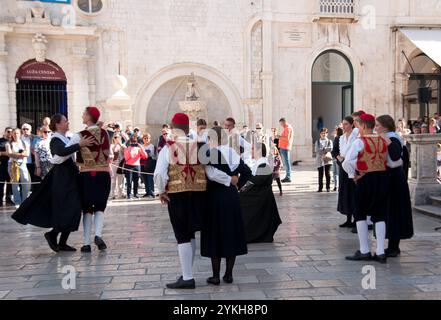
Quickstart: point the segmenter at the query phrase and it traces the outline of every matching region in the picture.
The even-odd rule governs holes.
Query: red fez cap
[[[101,114],[100,113],[99,109],[93,106],[90,106],[86,108],[87,112],[97,121],[99,120]]]
[[[174,115],[172,119],[172,123],[178,125],[189,125],[190,121],[188,116],[186,114],[180,113],[178,113]]]
[[[366,112],[360,109],[360,110],[356,112],[359,113],[361,115],[367,114],[366,113]]]
[[[364,113],[366,114],[361,115],[360,118],[363,121],[367,121],[371,122],[376,120],[375,116],[368,114]]]

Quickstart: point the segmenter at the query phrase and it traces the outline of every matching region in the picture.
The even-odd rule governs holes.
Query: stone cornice
[[[59,26],[46,25],[36,24],[25,24],[21,25],[17,24],[11,24],[7,25],[0,25],[0,32],[29,35],[39,33],[41,33],[47,36],[59,36],[65,38],[75,37],[79,37],[94,38],[99,37],[99,33],[97,31],[97,27],[93,27],[77,26],[73,28],[67,28]]]

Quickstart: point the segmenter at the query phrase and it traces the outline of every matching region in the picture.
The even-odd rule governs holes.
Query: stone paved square
[[[100,254],[94,247],[92,254],[56,254],[51,252],[43,237],[44,230],[19,225],[10,219],[12,212],[5,209],[0,212],[0,299],[48,299],[59,300],[84,299],[88,300],[105,299],[127,299],[192,300],[229,299],[328,300],[441,299],[441,240],[439,232],[434,231],[435,227],[441,225],[440,219],[414,214],[416,234],[412,240],[403,242],[401,258],[389,260],[387,265],[370,264],[376,268],[376,290],[364,290],[362,284],[364,263],[344,261],[345,255],[352,254],[358,247],[358,238],[347,230],[341,230],[338,226],[345,218],[336,211],[337,193],[316,194],[316,171],[306,166],[299,166],[294,171],[294,184],[285,186],[285,196],[276,198],[283,222],[273,244],[258,244],[249,246],[249,255],[238,258],[234,285],[208,286],[205,282],[211,271],[210,260],[197,257],[194,270],[198,289],[183,292],[165,289],[165,284],[176,277],[180,271],[175,242],[166,208],[157,201],[123,201],[111,203],[106,214],[104,237],[110,249]],[[77,271],[76,289],[67,291],[62,288],[61,283],[63,277],[62,268],[71,264]],[[82,229],[71,237],[70,242],[79,248],[82,242]]]

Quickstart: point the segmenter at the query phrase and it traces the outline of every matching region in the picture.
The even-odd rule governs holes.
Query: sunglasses
[[[14,131],[6,131],[7,134],[9,134],[13,132]]]
[[[43,131],[44,134],[48,134],[52,132],[50,131]]]
[[[31,129],[27,128],[24,128],[21,130],[25,131],[29,131]]]

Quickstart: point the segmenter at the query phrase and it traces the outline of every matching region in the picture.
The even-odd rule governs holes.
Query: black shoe
[[[100,251],[106,250],[107,248],[107,246],[103,240],[103,239],[97,236],[96,235],[94,241]]]
[[[220,284],[220,279],[215,277],[211,277],[207,279],[207,283],[210,284],[217,286],[221,285]]]
[[[368,261],[372,260],[372,256],[371,253],[363,254],[359,251],[358,251],[352,256],[350,256],[346,257],[346,260],[353,261]]]
[[[375,254],[372,258],[372,260],[378,262],[382,264],[386,264],[387,262],[387,258],[386,254],[380,255],[379,256]]]
[[[330,189],[327,189],[327,192],[330,193],[331,192]]]
[[[196,288],[194,279],[186,281],[184,281],[182,275],[175,283],[171,283],[166,285],[167,288],[172,289],[186,289],[184,290],[194,289]]]
[[[66,244],[67,245],[58,246],[59,251],[62,252],[76,252],[77,250],[77,249],[70,246]]]
[[[234,280],[232,276],[226,276],[226,274],[223,278],[223,281],[228,284],[232,284]]]
[[[353,226],[352,222],[348,222],[348,221],[343,224],[338,227],[342,228],[353,228]]]
[[[81,250],[82,253],[91,253],[92,249],[91,251],[91,247],[90,245],[86,245],[82,247]]]
[[[358,232],[357,227],[353,227],[351,231],[353,234],[358,234]]]
[[[59,251],[57,244],[57,239],[52,237],[50,232],[44,234],[45,239],[46,239],[49,246],[53,251],[58,253]]]
[[[336,192],[337,190],[337,188],[334,188],[333,191]]]
[[[324,191],[319,189],[317,192],[318,193],[322,193]]]
[[[281,181],[283,183],[291,183],[292,182],[291,179],[286,178]]]
[[[9,205],[15,205],[15,203],[11,200],[13,199],[7,198],[6,200],[6,204]]]
[[[400,249],[386,249],[385,252],[386,257],[389,258],[396,258],[401,255],[401,253]]]

